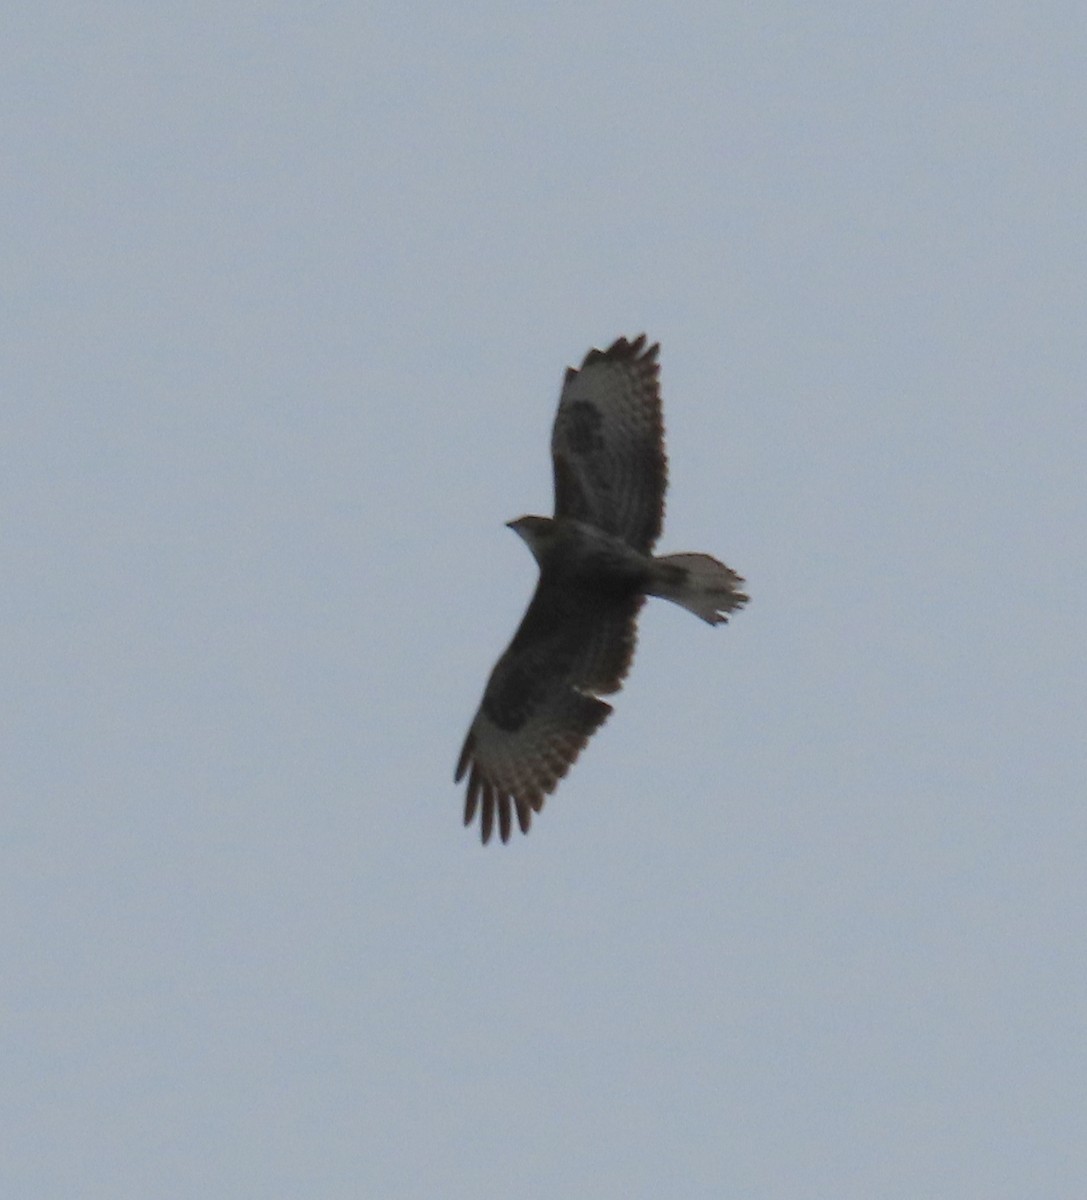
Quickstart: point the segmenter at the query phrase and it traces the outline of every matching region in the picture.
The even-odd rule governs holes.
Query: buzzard
[[[658,343],[647,347],[644,334],[631,341],[621,337],[606,350],[590,349],[579,369],[567,369],[551,438],[555,496],[554,517],[523,516],[507,524],[525,540],[540,566],[537,588],[513,640],[494,668],[460,754],[454,781],[468,775],[464,822],[468,825],[480,810],[482,843],[490,839],[496,818],[503,843],[510,837],[513,812],[523,833],[612,707],[599,697],[616,692],[630,667],[636,638],[636,618],[647,594],[679,604],[712,625],[747,603],[740,575],[708,554],[681,553],[655,558],[651,552],[662,528],[666,472],[659,384]]]

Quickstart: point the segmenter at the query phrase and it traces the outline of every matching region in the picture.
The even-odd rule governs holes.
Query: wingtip
[[[660,348],[660,342],[655,342],[647,346],[647,334],[643,332],[633,338],[629,339],[625,336],[621,336],[614,341],[603,354],[604,358],[621,359],[637,359],[650,362],[656,358]]]
[[[586,354],[579,368],[568,367],[564,379],[564,386],[568,384],[586,367],[602,362],[614,362],[635,361],[653,370],[659,370],[657,359],[661,343],[655,342],[647,346],[647,336],[644,332],[631,339],[623,335],[618,337],[603,350],[593,346]]]
[[[500,840],[507,844],[512,836],[514,815],[522,833],[527,834],[531,826],[533,812],[539,812],[543,805],[545,797],[541,792],[531,791],[524,794],[511,794],[501,790],[486,780],[474,762],[469,773],[465,800],[463,822],[465,827],[470,826],[478,813],[480,818],[480,837],[483,845],[488,844],[497,825]]]

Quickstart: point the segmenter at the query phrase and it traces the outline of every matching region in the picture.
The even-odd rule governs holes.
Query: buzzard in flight
[[[555,517],[523,516],[508,524],[526,541],[540,568],[536,590],[514,638],[493,669],[460,755],[455,780],[468,776],[464,821],[467,826],[480,810],[482,842],[490,840],[496,817],[503,842],[510,837],[512,813],[526,834],[532,819],[612,708],[600,696],[617,692],[629,668],[636,640],[636,618],[647,594],[669,599],[714,625],[747,602],[738,573],[706,554],[683,553],[654,558],[651,551],[662,529],[666,475],[656,344],[647,347],[644,334],[631,341],[620,337],[606,350],[591,349],[579,368],[566,371],[551,441],[555,494]]]

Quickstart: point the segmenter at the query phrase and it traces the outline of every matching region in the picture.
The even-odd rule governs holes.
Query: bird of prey
[[[667,471],[659,390],[658,343],[647,347],[644,333],[631,341],[621,336],[606,350],[590,349],[579,368],[566,371],[551,439],[555,497],[553,518],[525,515],[507,524],[525,540],[540,567],[537,588],[512,641],[493,669],[459,757],[454,781],[468,775],[464,822],[468,826],[480,810],[482,843],[490,839],[496,816],[502,842],[508,841],[514,812],[522,832],[612,709],[601,697],[618,691],[631,663],[636,637],[636,618],[647,594],[670,600],[715,625],[747,602],[740,575],[708,554],[683,553],[656,557],[651,552],[662,528]]]

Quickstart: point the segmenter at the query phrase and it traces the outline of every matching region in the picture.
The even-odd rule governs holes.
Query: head
[[[542,556],[552,544],[554,535],[554,521],[550,518],[528,515],[509,522],[507,526],[515,531],[528,545],[538,562],[542,562]]]

